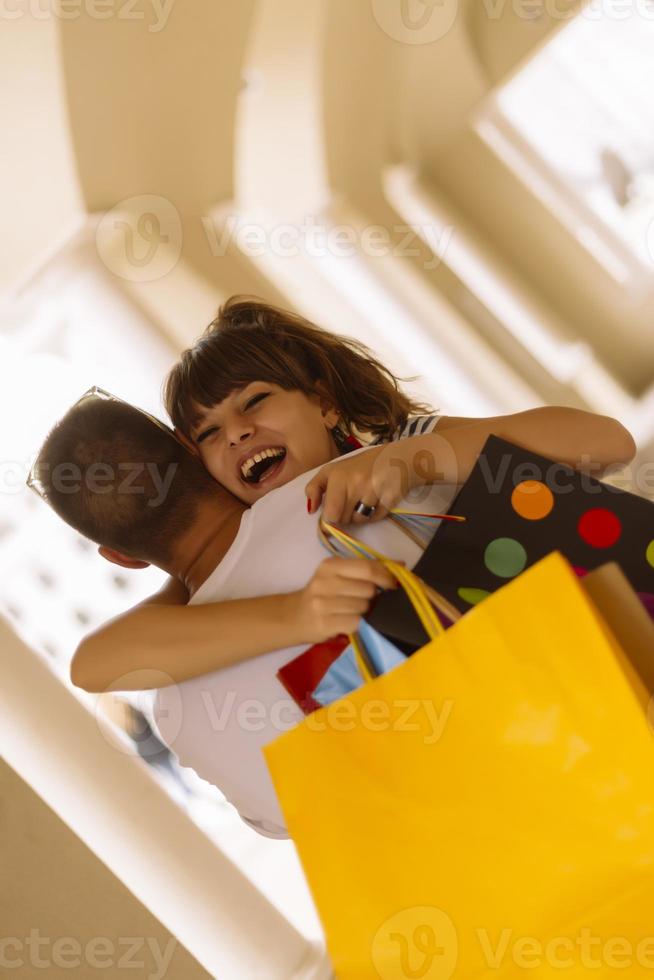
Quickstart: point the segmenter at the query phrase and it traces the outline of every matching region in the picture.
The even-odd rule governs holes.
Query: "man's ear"
[[[150,567],[150,563],[132,558],[120,552],[103,546],[98,546],[98,553],[108,561],[119,565],[126,568],[139,569]]]
[[[174,434],[177,439],[181,443],[195,456],[200,456],[199,450],[196,444],[191,441],[188,437],[177,428],[175,426],[174,430]]]

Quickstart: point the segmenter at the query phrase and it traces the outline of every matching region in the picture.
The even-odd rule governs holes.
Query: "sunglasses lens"
[[[34,464],[28,476],[26,483],[28,487],[37,493],[40,497],[45,498],[46,494],[46,489],[39,475],[38,458],[36,463]]]

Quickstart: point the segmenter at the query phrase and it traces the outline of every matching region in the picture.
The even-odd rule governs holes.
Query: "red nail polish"
[[[309,514],[311,513],[312,503],[311,499],[309,498],[307,498],[307,511]]]

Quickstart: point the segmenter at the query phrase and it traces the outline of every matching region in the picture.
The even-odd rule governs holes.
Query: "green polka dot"
[[[457,590],[457,593],[460,598],[471,605],[476,605],[491,594],[489,592],[483,589],[463,587]]]
[[[649,544],[646,550],[646,559],[650,566],[654,567],[654,539]]]
[[[526,565],[527,555],[523,546],[513,538],[496,538],[485,549],[484,559],[486,567],[494,574],[503,578],[510,578],[522,572]]]

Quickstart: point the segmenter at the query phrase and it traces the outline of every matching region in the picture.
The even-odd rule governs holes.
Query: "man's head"
[[[83,535],[108,549],[131,557],[138,562],[147,562],[166,568],[170,563],[176,543],[192,527],[203,499],[220,489],[199,461],[168,428],[127,403],[115,399],[90,396],[81,398],[52,429],[41,448],[34,473],[43,495],[58,515]]]

